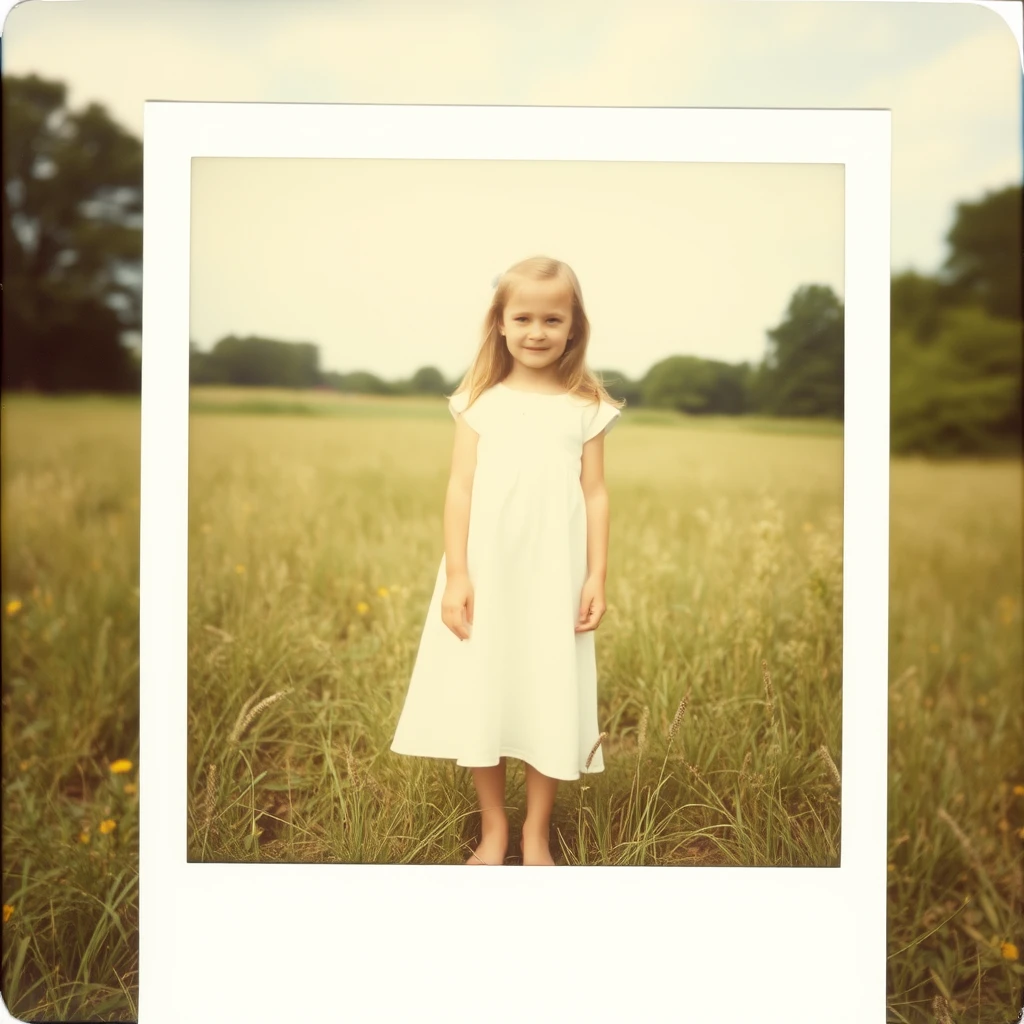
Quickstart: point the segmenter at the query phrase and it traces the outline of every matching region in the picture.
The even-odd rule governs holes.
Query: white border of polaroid
[[[862,1022],[880,1019],[885,1006],[889,371],[890,112],[883,110],[806,110],[146,102],[144,139],[144,251],[141,514],[141,775],[140,1022],[309,1020],[342,1013],[350,1020],[642,1020],[683,1016],[692,1021]],[[841,864],[838,868],[602,867],[463,871],[454,866],[189,864],[186,854],[188,368],[191,160],[198,157],[522,161],[643,161],[843,164],[845,168],[845,261],[844,602]]]

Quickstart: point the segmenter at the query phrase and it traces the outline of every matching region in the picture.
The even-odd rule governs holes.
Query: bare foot
[[[495,866],[504,864],[507,848],[507,831],[503,836],[499,831],[495,831],[483,837],[466,862],[467,865],[480,865]]]
[[[549,842],[547,836],[539,836],[524,832],[521,840],[522,862],[524,866],[554,866],[554,861],[550,853]]]

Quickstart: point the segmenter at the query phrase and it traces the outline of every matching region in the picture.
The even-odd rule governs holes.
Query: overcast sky
[[[957,3],[699,2],[523,0],[514,4],[453,2],[399,3],[226,0],[91,0],[87,3],[25,3],[12,10],[3,28],[4,73],[36,73],[68,82],[72,107],[99,100],[127,127],[141,134],[144,99],[502,104],[813,107],[881,107],[893,110],[893,265],[933,271],[941,264],[955,203],[1021,180],[1021,68],[1016,41],[1001,18],[981,6]],[[237,266],[206,271],[201,280],[223,288],[223,300],[196,298],[193,336],[205,346],[231,330],[321,343],[325,368],[375,367],[343,348],[342,331],[365,332],[374,315],[384,315],[388,349],[375,355],[380,373],[406,372],[422,364],[415,342],[426,328],[413,309],[394,309],[381,291],[369,289],[368,265],[406,274],[402,302],[443,320],[422,343],[442,369],[458,371],[473,346],[493,275],[521,256],[544,251],[569,261],[580,275],[595,329],[592,363],[632,372],[665,349],[756,359],[792,288],[809,279],[842,286],[841,237],[832,217],[842,187],[822,169],[795,169],[775,182],[789,216],[783,246],[780,226],[757,219],[758,168],[747,168],[750,208],[729,214],[722,200],[730,185],[720,173],[675,168],[660,175],[630,166],[620,184],[587,167],[578,197],[562,191],[561,221],[539,200],[535,189],[559,191],[548,170],[535,180],[518,172],[514,183],[476,165],[464,168],[463,192],[454,192],[451,168],[428,186],[442,197],[437,210],[422,209],[411,199],[428,181],[396,166],[386,194],[409,207],[427,232],[448,210],[458,252],[446,254],[452,273],[421,295],[407,275],[428,258],[420,231],[388,224],[391,213],[379,202],[358,213],[346,197],[357,182],[370,195],[380,167],[284,172],[344,176],[339,185],[323,180],[306,184],[325,222],[322,232],[290,226],[284,211],[302,212],[281,181],[267,206],[268,168],[234,175],[239,193],[223,203],[223,229],[211,224],[196,259],[212,261],[218,245],[233,247]],[[275,235],[292,245],[312,245],[311,258],[274,263],[260,278],[258,263],[274,259],[270,245],[243,253],[227,223],[255,201]],[[516,210],[499,231],[475,233],[487,188],[517,189]],[[600,217],[619,218],[616,235],[628,228],[653,259],[609,253],[601,241]],[[678,288],[672,319],[658,301],[652,320],[637,321],[630,305]],[[350,285],[334,280],[355,256],[339,239],[358,237],[365,258]],[[208,169],[210,195],[226,196],[224,169]],[[653,204],[657,196],[657,217],[631,211],[631,204]],[[639,173],[650,194],[634,194]],[[603,189],[615,195],[597,214]],[[332,295],[350,299],[343,311]]]

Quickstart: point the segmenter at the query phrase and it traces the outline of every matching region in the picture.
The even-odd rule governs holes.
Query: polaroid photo
[[[341,1013],[356,1020],[478,1019],[631,1020],[667,1013],[694,1020],[867,1021],[881,1014],[885,998],[889,383],[890,112],[825,110],[277,104],[147,101],[145,110],[141,552],[140,1022],[296,1020]],[[508,842],[484,844],[478,806],[507,758]],[[527,820],[547,823],[555,871],[532,870],[541,850]],[[450,497],[451,483],[475,460],[471,504]],[[774,356],[761,364],[745,354],[768,330]],[[800,425],[827,407],[835,425],[821,434]]]

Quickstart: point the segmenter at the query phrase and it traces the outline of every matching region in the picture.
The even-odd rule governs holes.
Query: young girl
[[[582,771],[603,771],[601,750],[585,765],[598,737],[594,632],[605,612],[609,508],[603,470],[603,439],[625,403],[613,401],[585,363],[590,328],[576,274],[561,261],[536,256],[516,264],[500,277],[484,322],[482,342],[473,364],[448,404],[457,424],[444,515],[444,550],[405,703],[391,749],[402,754],[453,759],[472,770],[481,816],[481,839],[467,864],[502,865],[509,841],[505,802],[506,756],[520,758],[526,766],[527,810],[521,842],[524,865],[551,864],[549,822],[559,780],[576,780]]]

